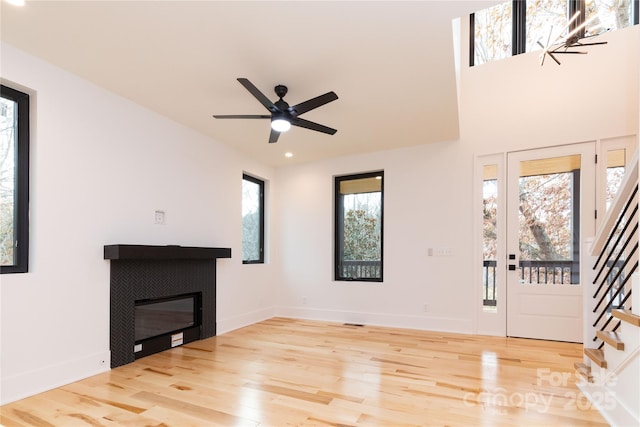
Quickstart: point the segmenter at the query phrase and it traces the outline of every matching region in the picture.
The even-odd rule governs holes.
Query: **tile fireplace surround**
[[[110,273],[110,335],[111,369],[135,361],[134,310],[136,300],[162,298],[189,293],[202,293],[202,325],[200,339],[216,336],[216,262],[218,258],[231,258],[231,248],[131,245],[104,245],[104,259],[111,260]]]

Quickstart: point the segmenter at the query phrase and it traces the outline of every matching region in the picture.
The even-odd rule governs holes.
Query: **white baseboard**
[[[614,390],[610,390],[604,386],[595,385],[582,381],[576,384],[578,387],[591,403],[612,427],[623,427],[636,426],[640,425],[640,420],[623,404],[618,400]]]
[[[228,332],[271,318],[275,316],[275,310],[272,306],[268,308],[262,309],[223,319],[217,319],[217,326],[216,335],[221,335]]]
[[[0,388],[0,404],[6,404],[18,400],[80,380],[105,372],[110,370],[110,351],[90,355],[77,359],[62,363],[41,368],[20,374],[2,378]]]
[[[360,312],[334,310],[316,309],[303,307],[276,307],[275,315],[285,317],[313,320],[381,326],[455,333],[473,334],[473,323],[471,319],[466,319],[424,316],[401,315],[382,313]]]

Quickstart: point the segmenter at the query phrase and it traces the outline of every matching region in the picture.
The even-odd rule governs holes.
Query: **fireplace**
[[[111,305],[110,310],[110,344],[112,368],[132,362],[137,358],[161,351],[192,341],[216,335],[216,259],[231,257],[231,248],[214,248],[167,246],[127,245],[109,245],[104,247],[104,258],[110,260]],[[146,320],[136,322],[137,315],[143,316]],[[173,319],[167,319],[172,313]]]

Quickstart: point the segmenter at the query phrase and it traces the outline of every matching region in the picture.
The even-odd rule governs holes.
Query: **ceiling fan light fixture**
[[[291,123],[287,120],[281,117],[274,117],[271,122],[271,128],[276,131],[279,132],[284,132],[288,131],[291,127]]]

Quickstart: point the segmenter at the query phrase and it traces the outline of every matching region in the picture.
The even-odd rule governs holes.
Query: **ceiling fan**
[[[338,130],[301,118],[299,116],[311,110],[338,99],[338,96],[332,91],[290,107],[282,98],[289,92],[287,87],[283,85],[278,85],[274,88],[276,95],[280,98],[276,101],[272,102],[254,85],[247,78],[238,78],[237,80],[272,114],[268,115],[212,115],[217,119],[271,119],[271,131],[269,139],[269,143],[273,143],[277,142],[280,133],[289,130],[292,125],[332,135]]]

